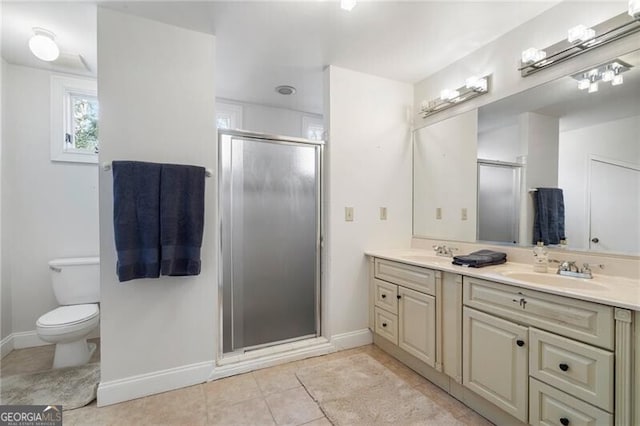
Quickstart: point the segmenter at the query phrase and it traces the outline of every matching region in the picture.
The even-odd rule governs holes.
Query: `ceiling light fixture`
[[[591,50],[623,38],[640,31],[640,0],[630,0],[628,13],[622,13],[590,28],[582,24],[569,29],[567,38],[547,47],[543,50],[532,47],[522,51],[520,70],[522,77],[526,77],[541,70],[573,58]]]
[[[280,85],[275,88],[275,91],[280,94],[285,96],[292,95],[296,93],[296,88],[292,86],[286,85]]]
[[[633,66],[618,59],[617,59],[589,70],[572,75],[572,78],[578,81],[578,89],[588,91],[588,93],[593,93],[598,91],[598,82],[610,82],[613,87],[624,83],[622,73],[629,71]]]
[[[44,61],[54,61],[59,57],[60,51],[55,41],[55,34],[52,32],[42,28],[34,27],[33,30],[34,34],[29,41],[29,47],[32,53],[38,58]]]
[[[351,11],[356,5],[357,4],[357,0],[341,0],[341,1],[340,5],[343,10]]]
[[[439,97],[430,101],[422,101],[420,112],[424,118],[458,104],[469,100],[486,93],[489,91],[489,85],[490,75],[482,77],[473,76],[465,80],[465,85],[454,90],[448,89],[441,90]]]

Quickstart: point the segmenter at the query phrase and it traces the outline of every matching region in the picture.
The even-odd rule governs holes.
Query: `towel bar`
[[[111,162],[106,162],[102,163],[102,170],[105,171],[109,171],[112,169],[112,165]],[[213,172],[211,169],[207,168],[205,170],[205,175],[206,177],[210,177],[213,176]]]

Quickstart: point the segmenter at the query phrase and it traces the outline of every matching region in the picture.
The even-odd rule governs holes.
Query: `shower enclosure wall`
[[[222,350],[224,354],[235,353],[319,335],[320,248],[321,228],[321,180],[322,142],[293,138],[269,136],[243,131],[219,130],[219,176],[221,223],[221,250]]]

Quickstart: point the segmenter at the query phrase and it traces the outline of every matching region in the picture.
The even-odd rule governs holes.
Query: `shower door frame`
[[[239,138],[293,146],[298,145],[312,146],[318,149],[318,153],[316,161],[316,168],[318,176],[316,196],[316,212],[317,216],[316,231],[316,239],[315,310],[316,338],[322,335],[321,313],[322,277],[321,269],[322,265],[323,227],[324,218],[322,209],[324,185],[324,140],[317,141],[303,138],[275,135],[236,129],[218,129],[217,136],[218,159],[217,190],[219,246],[218,255],[218,319],[219,325],[216,363],[220,362],[226,356],[236,356],[238,352],[230,352],[225,355],[223,342],[224,334],[224,318],[223,243],[224,239],[223,228],[223,192],[222,188],[223,180],[223,159],[221,155],[223,136],[231,136],[231,145],[234,137]],[[271,347],[305,338],[304,335],[299,338],[295,338],[263,344],[258,347],[249,347],[255,349]]]

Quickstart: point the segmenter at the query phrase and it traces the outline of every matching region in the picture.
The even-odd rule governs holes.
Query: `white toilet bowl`
[[[86,337],[99,325],[99,308],[97,303],[63,306],[59,307],[41,316],[36,323],[37,333],[42,340],[56,344],[53,368],[76,366],[86,364],[95,350],[97,345],[86,342]]]

